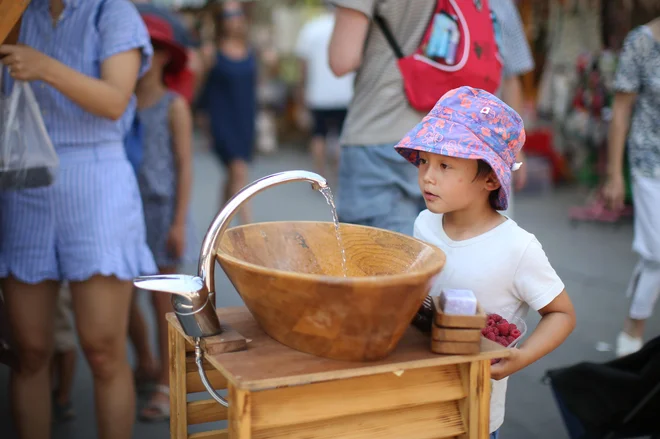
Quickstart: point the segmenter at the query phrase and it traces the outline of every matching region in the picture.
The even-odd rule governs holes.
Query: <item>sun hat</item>
[[[163,18],[154,14],[142,14],[142,18],[145,24],[152,42],[156,43],[166,48],[170,54],[170,60],[166,68],[167,73],[175,74],[182,70],[186,66],[188,58],[185,47],[177,42],[174,36],[174,32],[170,23]]]
[[[511,172],[517,170],[522,163],[515,163],[515,157],[524,145],[526,136],[522,119],[514,110],[492,94],[480,89],[464,86],[449,91],[440,99],[426,117],[405,136],[395,147],[398,153],[415,165],[419,167],[419,152],[427,152],[452,157],[470,159],[481,159],[490,165],[499,180],[501,187],[493,207],[498,210],[507,210],[511,188]]]
[[[174,40],[185,47],[192,48],[199,48],[201,45],[198,37],[189,30],[178,12],[150,2],[146,3],[140,2],[134,4],[141,15],[154,15],[163,19],[169,23],[172,28]]]

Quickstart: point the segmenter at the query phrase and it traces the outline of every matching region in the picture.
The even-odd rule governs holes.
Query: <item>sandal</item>
[[[66,401],[68,402],[62,404],[57,401],[55,397],[55,393],[53,393],[52,402],[52,416],[53,422],[58,423],[62,423],[67,422],[75,418],[75,412],[71,401]]]
[[[151,393],[155,391],[156,386],[158,378],[158,373],[146,373],[140,370],[136,370],[134,373],[134,380],[136,392],[139,395],[146,395]]]
[[[141,410],[139,417],[142,422],[163,422],[168,420],[170,416],[169,391],[169,387],[160,384],[155,386],[155,391],[147,405]],[[154,396],[158,394],[164,395],[168,397],[167,402],[163,401],[155,401]]]

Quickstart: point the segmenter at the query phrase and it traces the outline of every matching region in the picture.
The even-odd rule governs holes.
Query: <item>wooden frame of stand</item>
[[[489,438],[490,359],[507,357],[509,352],[484,338],[479,355],[437,355],[430,352],[430,337],[411,327],[404,336],[395,351],[384,360],[372,362],[346,362],[325,359],[293,350],[277,342],[262,331],[246,308],[224,308],[218,310],[220,321],[232,328],[218,336],[205,339],[204,368],[214,388],[228,390],[229,409],[225,408],[212,399],[188,401],[189,394],[205,391],[195,364],[193,340],[184,334],[174,314],[169,314],[170,363],[171,439],[279,439],[347,439],[378,438],[435,439],[439,438],[484,439]],[[228,429],[189,433],[188,426],[228,420]]]
[[[29,4],[31,0],[0,0],[0,44],[7,43],[14,44],[18,39],[18,34],[20,27],[21,18],[23,13]]]

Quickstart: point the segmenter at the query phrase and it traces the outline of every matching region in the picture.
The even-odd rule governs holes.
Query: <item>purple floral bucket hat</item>
[[[511,190],[511,172],[520,168],[520,163],[515,163],[515,157],[525,143],[526,136],[522,119],[514,110],[492,94],[482,90],[465,86],[448,91],[436,104],[426,117],[395,146],[396,151],[415,165],[419,165],[419,151],[459,158],[472,159],[481,159],[489,164],[497,176],[501,186],[495,208],[506,211]]]

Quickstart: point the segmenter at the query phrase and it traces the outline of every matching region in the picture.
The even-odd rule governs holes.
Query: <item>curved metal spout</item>
[[[312,183],[312,189],[317,190],[327,187],[326,179],[315,173],[302,170],[295,170],[282,172],[264,177],[246,186],[227,202],[225,206],[214,219],[207,232],[203,241],[199,261],[198,274],[204,281],[206,287],[213,297],[215,288],[214,277],[214,247],[221,242],[221,237],[229,225],[234,215],[242,204],[258,193],[268,188],[289,182],[300,181],[306,181]]]

